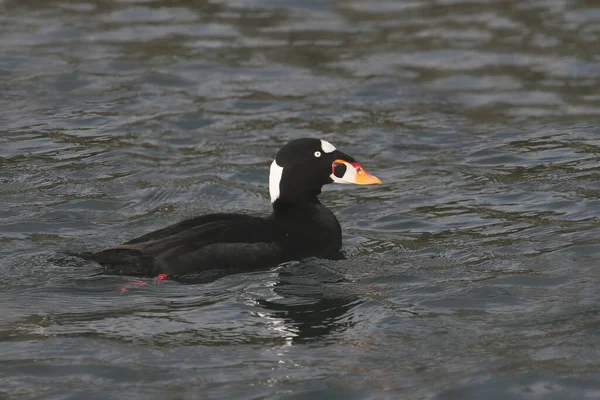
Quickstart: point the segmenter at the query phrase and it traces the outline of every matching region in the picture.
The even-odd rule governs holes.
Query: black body
[[[331,211],[318,202],[301,205],[278,203],[269,217],[263,218],[237,214],[212,214],[189,219],[129,241],[116,247],[99,252],[87,257],[102,264],[107,272],[140,276],[153,276],[163,273],[173,276],[192,274],[214,269],[248,270],[272,267],[282,262],[301,259],[312,256],[333,259],[342,259],[340,251],[342,243],[341,230],[339,223]]]

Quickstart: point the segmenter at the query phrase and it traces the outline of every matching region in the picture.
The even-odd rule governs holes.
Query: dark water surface
[[[0,0],[0,399],[600,399],[600,9],[596,2],[559,0],[300,1],[296,0],[183,1],[117,0],[80,1]],[[98,266],[60,255],[65,249],[97,250],[196,214],[218,212],[268,213],[268,167],[277,149],[289,139],[306,136],[323,138],[351,154],[386,183],[377,187],[328,187],[321,199],[337,213],[344,230],[347,261],[308,260],[265,271],[228,276],[206,284],[163,283],[133,288],[120,296],[120,288],[135,278],[97,275]]]

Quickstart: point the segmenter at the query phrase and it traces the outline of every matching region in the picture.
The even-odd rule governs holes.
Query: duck
[[[342,152],[325,140],[313,138],[301,138],[290,141],[277,152],[270,166],[269,181],[269,191],[273,212],[267,216],[257,216],[229,213],[218,213],[198,216],[143,235],[111,248],[94,253],[84,253],[80,257],[97,262],[102,266],[104,273],[145,277],[178,277],[201,273],[211,270],[225,270],[248,271],[267,268],[291,261],[298,261],[312,257],[326,259],[342,259],[342,230],[337,217],[318,200],[323,186],[331,183],[364,185],[381,184],[381,180],[370,174],[351,156]]]

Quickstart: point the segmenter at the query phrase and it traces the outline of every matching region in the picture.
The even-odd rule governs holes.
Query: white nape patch
[[[274,160],[271,165],[270,169],[269,182],[269,190],[272,204],[279,198],[280,194],[280,184],[282,176],[283,171],[283,167],[280,167],[276,162],[276,160]]]
[[[332,144],[327,141],[323,140],[321,140],[321,144],[322,150],[326,153],[330,153],[336,150],[336,149]]]

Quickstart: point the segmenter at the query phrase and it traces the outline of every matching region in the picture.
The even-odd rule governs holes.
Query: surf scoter
[[[105,272],[138,276],[179,276],[217,269],[251,270],[273,266],[286,261],[298,260],[308,257],[335,259],[341,258],[342,237],[340,224],[332,212],[320,203],[317,197],[321,192],[322,186],[329,183],[380,184],[380,179],[367,173],[354,158],[338,150],[329,142],[317,139],[305,138],[291,141],[279,150],[270,168],[269,188],[273,211],[271,215],[266,217],[222,213],[199,216],[144,235],[112,248],[95,253],[86,253],[85,258],[96,261],[103,266]]]

